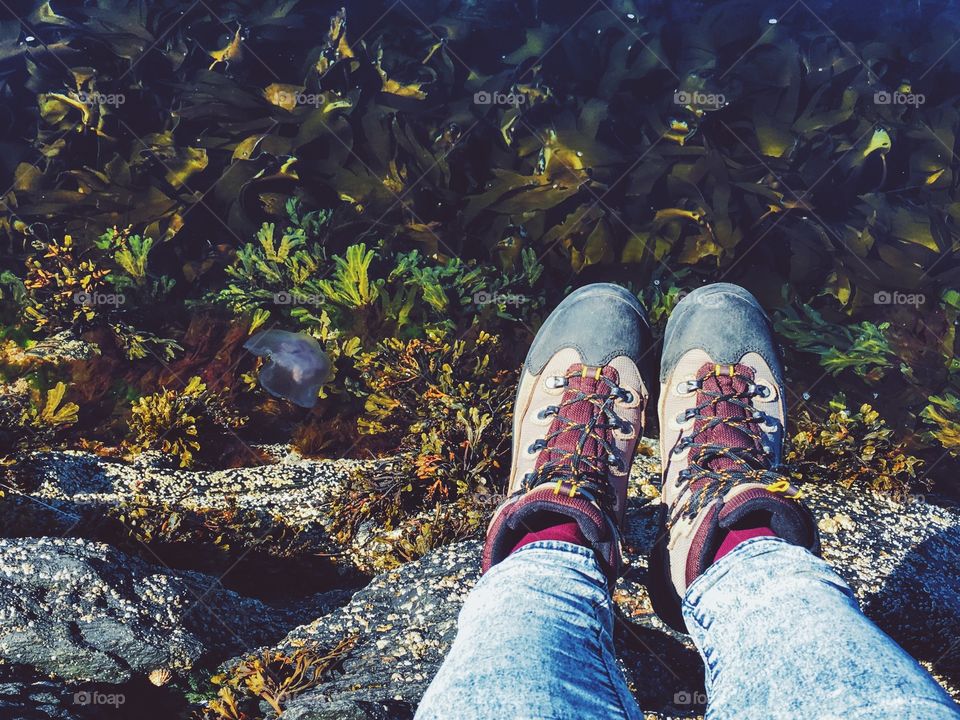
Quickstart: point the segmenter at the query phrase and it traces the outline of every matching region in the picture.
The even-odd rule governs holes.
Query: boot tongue
[[[694,424],[693,435],[696,443],[722,446],[732,448],[748,448],[761,450],[759,427],[755,420],[746,425],[718,424],[706,430],[713,417],[728,418],[745,418],[753,412],[727,400],[717,402],[708,394],[721,394],[726,395],[745,392],[755,376],[753,368],[739,363],[733,366],[708,363],[701,367],[696,378],[702,382],[696,396],[696,405],[706,405],[700,412],[701,419],[697,419]],[[703,463],[697,457],[697,449],[693,448],[690,459],[715,472],[736,469],[740,464],[728,457],[714,457]],[[754,437],[743,430],[745,426],[755,433]],[[747,402],[746,398],[741,398],[741,402]]]
[[[603,416],[597,404],[610,395],[612,387],[602,378],[610,380],[615,386],[619,381],[618,372],[612,367],[595,368],[576,363],[567,369],[567,384],[558,412],[550,426],[548,436],[558,433],[556,437],[548,441],[546,449],[540,453],[536,465],[537,471],[548,462],[559,470],[559,474],[573,477],[598,476],[597,468],[605,468],[607,452],[598,438],[602,438],[611,446],[614,440],[611,428],[599,428],[590,433],[582,429],[566,429],[569,423],[564,420],[580,425],[595,423],[600,426],[609,424],[609,419]],[[583,395],[593,396],[594,402],[580,396]]]

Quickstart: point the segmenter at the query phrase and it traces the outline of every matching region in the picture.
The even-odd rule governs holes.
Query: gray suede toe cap
[[[603,366],[619,355],[630,357],[639,365],[644,354],[650,347],[649,325],[643,307],[634,295],[621,286],[606,283],[588,285],[573,292],[554,309],[539,331],[527,355],[525,366],[531,373],[538,374],[553,355],[565,348],[575,348],[585,363],[590,366]]]
[[[742,287],[727,283],[716,283],[696,289],[680,301],[669,318],[665,333],[660,375],[661,383],[665,381],[671,370],[685,353],[694,348],[701,348],[716,362],[722,364],[735,364],[747,353],[756,352],[766,361],[778,383],[783,383],[783,370],[769,319],[754,296]]]

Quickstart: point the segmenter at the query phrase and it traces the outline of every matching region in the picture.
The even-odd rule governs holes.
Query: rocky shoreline
[[[369,547],[335,548],[325,509],[350,471],[377,471],[375,462],[308,460],[287,452],[272,466],[192,473],[144,464],[130,465],[79,452],[36,453],[29,461],[35,479],[30,492],[14,499],[45,517],[48,536],[0,538],[0,710],[21,717],[98,718],[94,698],[127,693],[131,698],[114,718],[131,712],[177,694],[180,709],[204,694],[187,692],[201,674],[233,666],[252,651],[269,648],[286,654],[306,645],[329,648],[349,637],[354,645],[323,682],[283,701],[284,719],[408,719],[453,639],[460,605],[479,576],[480,541],[466,541],[436,549],[418,560],[373,577],[359,590]],[[960,697],[960,577],[944,568],[956,568],[960,559],[960,507],[928,496],[902,505],[873,493],[810,485],[804,488],[822,530],[824,557],[840,571],[872,618],[929,669],[955,697]],[[146,496],[187,511],[228,504],[263,513],[304,531],[317,550],[338,553],[345,583],[274,604],[227,589],[217,576],[162,564],[140,553],[130,554],[92,538],[92,519],[132,498]],[[693,717],[702,713],[702,665],[689,640],[665,627],[653,613],[645,588],[646,556],[654,531],[655,466],[650,456],[640,456],[633,471],[625,541],[628,570],[616,589],[619,617],[616,638],[621,663],[642,707],[653,717]],[[261,703],[264,718],[274,716],[268,704]]]

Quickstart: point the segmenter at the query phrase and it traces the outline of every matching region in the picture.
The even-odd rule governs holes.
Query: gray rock
[[[126,557],[106,546],[78,540],[0,540],[1,656],[74,677],[122,678],[157,668],[186,669],[200,657],[232,652],[239,657],[268,642],[287,650],[305,641],[329,648],[350,635],[359,639],[340,668],[321,684],[285,702],[284,718],[409,719],[454,638],[458,610],[479,576],[480,541],[469,541],[437,549],[421,559],[377,576],[345,604],[342,594],[335,610],[321,598],[309,598],[302,611],[283,613],[216,588],[204,599],[216,612],[190,607],[192,591],[209,586],[211,579],[195,573],[172,573]],[[823,555],[848,580],[869,616],[924,664],[954,697],[960,697],[960,573],[960,508],[930,497],[901,505],[867,491],[808,485],[803,489],[823,531]],[[72,452],[35,454],[31,459],[36,481],[27,501],[53,507],[66,527],[88,511],[95,517],[106,508],[138,495],[184,510],[223,507],[229,504],[275,514],[316,533],[316,547],[337,549],[328,536],[328,506],[351,471],[377,472],[378,464],[355,461],[311,461],[274,447],[275,465],[210,472],[186,472],[147,462],[136,466]],[[656,448],[652,445],[638,459],[632,476],[625,535],[627,570],[615,592],[619,613],[616,642],[621,664],[642,708],[654,717],[689,716],[703,711],[702,705],[674,705],[678,692],[702,698],[702,664],[689,639],[668,629],[653,613],[646,589],[646,556],[655,534]],[[379,530],[373,527],[350,552],[360,565]],[[239,637],[231,637],[219,622],[228,618]],[[277,638],[308,617],[314,620]]]
[[[870,493],[845,491],[835,486],[811,489],[810,503],[818,518],[832,518],[838,527],[833,533],[821,532],[824,556],[850,584],[867,613],[882,628],[949,687],[960,679],[960,514],[957,504],[931,496],[925,498],[915,497],[906,504],[895,503],[888,498]]]
[[[357,635],[359,640],[337,676],[287,702],[283,717],[292,720],[361,720],[409,718],[455,636],[457,612],[479,575],[480,542],[470,541],[435,550],[422,559],[378,576],[347,605],[291,632],[278,647],[313,641],[328,647],[347,636]],[[869,616],[924,664],[955,698],[960,672],[960,575],[960,509],[921,501],[900,505],[873,493],[812,486],[804,487],[817,520],[834,519],[839,530],[823,533],[824,555],[850,583]],[[670,630],[653,613],[645,586],[646,556],[655,532],[655,509],[640,490],[655,472],[650,461],[642,458],[635,470],[627,521],[626,550],[630,567],[615,591],[619,612],[616,637],[617,651],[630,685],[644,710],[658,717],[684,716],[703,711],[702,704],[674,706],[678,692],[703,698],[703,666],[689,639]]]
[[[102,509],[136,498],[145,502],[172,505],[183,511],[233,508],[281,517],[290,524],[308,529],[323,525],[329,520],[324,509],[358,461],[347,460],[311,460],[292,454],[275,464],[210,471],[195,471],[165,466],[159,463],[133,464],[105,458],[79,451],[36,452],[22,463],[32,477],[30,496],[74,516],[85,508]]]
[[[128,556],[104,544],[77,539],[47,538],[0,539],[0,658],[8,662],[28,664],[67,679],[119,683],[162,667],[181,674],[203,657],[220,658],[280,637],[290,621],[290,615],[222,588],[216,580],[198,573],[171,571]]]
[[[341,671],[326,683],[292,700],[286,705],[283,717],[298,720],[312,719],[339,720],[412,717],[413,710],[453,640],[456,630],[456,615],[466,596],[479,577],[479,557],[481,545],[478,541],[468,541],[438,549],[419,560],[378,576],[344,607],[312,623],[293,630],[278,646],[287,649],[303,642],[315,642],[322,646],[333,646],[340,638],[358,636],[359,642],[344,662]]]
[[[268,446],[263,449],[277,460],[274,464],[218,470],[184,470],[164,461],[157,453],[142,454],[131,463],[102,457],[82,451],[54,451],[34,452],[17,466],[26,477],[23,484],[29,488],[18,502],[30,506],[32,534],[93,534],[107,512],[129,502],[169,507],[182,514],[231,509],[242,515],[236,526],[251,523],[251,535],[260,538],[268,527],[282,521],[287,528],[297,533],[297,542],[312,553],[342,556],[344,549],[329,536],[332,520],[330,504],[353,471],[376,472],[387,461],[319,460],[304,458],[294,451]],[[371,541],[355,542],[343,559],[356,568],[367,573],[379,548]]]

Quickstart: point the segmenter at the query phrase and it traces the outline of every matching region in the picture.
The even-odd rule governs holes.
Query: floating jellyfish
[[[244,344],[244,348],[258,356],[268,358],[259,373],[260,384],[270,395],[286,399],[302,407],[311,408],[316,404],[320,388],[330,375],[331,365],[330,359],[315,339],[305,334],[278,330],[268,330],[257,333]]]

